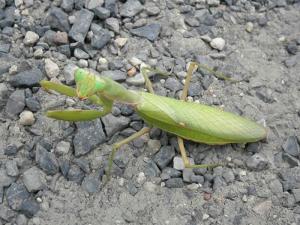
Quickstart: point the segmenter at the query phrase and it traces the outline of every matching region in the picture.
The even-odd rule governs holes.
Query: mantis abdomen
[[[149,124],[188,140],[191,140],[196,142],[214,145],[218,145],[230,143],[240,143],[255,142],[265,138],[267,133],[265,128],[252,121],[237,115],[227,112],[225,112],[215,107],[194,103],[189,103],[182,101],[165,97],[154,95],[149,93],[141,92],[142,99],[136,108],[138,114]]]

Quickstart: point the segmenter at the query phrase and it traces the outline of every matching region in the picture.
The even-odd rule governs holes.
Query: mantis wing
[[[255,142],[266,137],[266,129],[254,122],[243,117],[235,115],[231,113],[222,111],[220,109],[200,104],[185,102],[169,98],[159,96],[148,93],[141,93],[143,99],[142,103],[137,106],[137,112],[146,122],[161,129],[179,136],[185,139],[208,144],[217,144],[238,143]]]

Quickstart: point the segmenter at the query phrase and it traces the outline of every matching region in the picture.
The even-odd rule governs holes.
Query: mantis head
[[[96,75],[92,74],[85,70],[81,69],[77,69],[75,72],[76,92],[79,99],[83,100],[95,94],[96,92],[101,91],[103,90],[105,86],[105,82],[99,77],[96,77]]]

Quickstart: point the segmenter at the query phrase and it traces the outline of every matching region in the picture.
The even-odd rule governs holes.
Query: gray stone
[[[173,168],[167,167],[165,168],[164,168],[161,174],[162,181],[163,180],[167,180],[171,178],[176,178],[180,177],[182,173],[179,171]]]
[[[120,117],[116,117],[111,114],[109,114],[102,118],[103,125],[104,124],[107,136],[109,137],[113,136],[113,135],[127,127],[128,127],[130,120],[129,118],[121,116]]]
[[[28,222],[26,217],[22,214],[19,214],[16,219],[16,224],[19,225],[27,225],[27,221]]]
[[[298,51],[298,47],[296,42],[294,41],[293,41],[287,44],[289,45],[286,46],[286,50],[289,51],[287,52],[293,55],[296,55]]]
[[[85,8],[89,9],[93,9],[97,7],[101,7],[104,2],[104,0],[86,0],[85,7]]]
[[[33,199],[29,198],[31,199],[25,199],[27,200],[23,201],[20,209],[20,212],[27,216],[29,218],[31,218],[39,211],[40,207],[38,203]]]
[[[255,143],[251,143],[247,144],[246,150],[253,153],[257,153],[260,152],[261,148],[261,143],[259,142],[253,142]]]
[[[70,30],[70,25],[68,19],[68,15],[61,9],[56,7],[52,7],[54,8],[51,8],[49,14],[46,18],[46,22],[51,28],[56,29],[67,32]]]
[[[200,24],[199,20],[196,18],[192,16],[186,16],[184,20],[186,24],[192,27],[198,27]]]
[[[225,179],[226,183],[230,183],[234,181],[235,180],[235,176],[232,170],[228,169],[227,169],[223,172],[222,177]]]
[[[171,188],[182,188],[184,185],[183,180],[180,178],[172,178],[170,179],[165,182],[166,186],[166,187]]]
[[[30,31],[27,31],[24,38],[23,43],[28,46],[31,46],[35,44],[39,39],[39,35],[34,32]]]
[[[6,0],[0,0],[0,9],[1,9],[5,8],[6,4]]]
[[[189,183],[193,182],[191,180],[191,178],[194,174],[193,170],[190,168],[185,168],[183,171],[183,181]]]
[[[0,219],[3,221],[12,221],[12,219],[16,216],[16,212],[15,212],[3,204],[1,204],[0,207]],[[6,223],[6,225],[8,224],[9,225],[12,223]],[[0,224],[2,225],[2,221]]]
[[[283,153],[282,155],[282,159],[284,160],[292,167],[300,166],[300,161],[296,158],[295,157],[290,155],[287,153]]]
[[[112,32],[119,33],[120,31],[120,27],[118,19],[111,17],[112,18],[108,18],[105,20],[105,24],[108,29],[114,31]]]
[[[154,161],[150,160],[147,164],[147,165],[144,172],[146,176],[151,177],[155,177],[159,176],[161,172],[160,170]]]
[[[67,176],[69,181],[73,181],[77,183],[77,184],[81,184],[82,181],[84,177],[84,172],[76,165],[71,165],[71,167],[70,168]]]
[[[120,15],[124,17],[132,17],[136,15],[143,10],[143,7],[141,3],[137,0],[127,0],[125,4],[124,3],[120,9]]]
[[[89,193],[95,193],[100,190],[100,182],[99,178],[96,178],[98,177],[94,175],[90,175],[86,177],[85,177],[82,182],[81,186],[83,189],[84,190]]]
[[[70,149],[71,145],[70,143],[65,141],[63,141],[59,142],[56,146],[56,148],[55,152],[59,155],[63,155],[68,154],[68,153]]]
[[[60,70],[57,64],[50,59],[45,59],[45,70],[46,74],[49,78],[53,78],[58,76],[60,72]]]
[[[47,174],[49,175],[53,175],[57,173],[59,169],[59,165],[57,160],[54,154],[50,152],[49,152],[43,147],[39,144],[37,144],[36,149],[36,154],[35,159],[40,168]]]
[[[116,16],[117,12],[118,12],[117,1],[115,0],[105,0],[105,2],[104,7],[108,10],[109,10],[112,16]]]
[[[297,64],[299,56],[298,58],[298,55],[290,57],[284,61],[285,66],[289,68],[293,67]]]
[[[253,170],[260,171],[269,168],[269,164],[270,165],[267,159],[262,154],[258,153],[257,153],[252,156],[246,161],[246,164],[248,168]]]
[[[13,181],[14,183],[14,178],[8,176],[5,170],[4,169],[0,169],[0,185],[1,187],[5,187],[9,186]]]
[[[3,202],[4,190],[4,189],[1,185],[0,187],[0,204],[4,203]]]
[[[36,167],[32,167],[24,172],[23,177],[23,183],[24,183],[26,187],[29,192],[35,192],[43,189],[44,186],[42,180],[42,176],[43,174],[41,170]]]
[[[8,202],[9,207],[13,209],[14,210],[20,210],[22,207],[22,203],[27,199],[30,197],[30,193],[27,190],[23,184],[16,183],[12,183],[10,187],[7,189],[6,194],[7,204]]]
[[[156,164],[157,164],[160,169],[163,169],[171,162],[175,155],[175,151],[173,147],[169,146],[163,146],[160,150],[154,157],[153,159]]]
[[[62,2],[60,6],[60,7],[64,9],[64,11],[69,12],[71,12],[73,10],[74,6],[74,0],[62,0]]]
[[[63,175],[63,176],[67,178],[68,173],[70,168],[70,163],[67,159],[59,158],[59,163],[60,169]]]
[[[253,211],[258,214],[261,215],[266,215],[271,208],[272,206],[272,202],[271,200],[267,200],[265,201],[264,201],[254,206]]]
[[[133,184],[135,183],[129,182],[127,185],[127,189],[129,193],[133,196],[135,196],[138,192],[138,188]]]
[[[183,87],[183,86],[177,79],[170,77],[166,80],[166,81],[164,85],[164,87],[175,92],[182,89]]]
[[[76,41],[81,42],[83,43],[85,38],[87,34],[94,16],[94,13],[86,9],[81,9],[76,15],[76,19],[69,33],[69,36]]]
[[[9,53],[11,46],[11,44],[0,44],[0,53]]]
[[[299,157],[300,153],[300,148],[298,142],[298,140],[296,136],[289,136],[288,138],[282,146],[283,150],[287,153],[293,156],[298,157]]]
[[[30,111],[35,112],[36,112],[41,109],[40,103],[39,102],[37,98],[35,97],[28,97],[30,98],[26,98],[25,103],[26,101],[26,105]]]
[[[126,80],[126,84],[127,83],[131,85],[139,86],[140,85],[144,85],[145,81],[145,79],[141,73],[136,74],[135,76],[127,78]]]
[[[75,156],[79,156],[84,155],[91,151],[92,150],[100,144],[105,142],[106,138],[102,128],[102,124],[100,120],[98,118],[97,120],[85,122],[80,122],[76,123],[77,129],[77,131],[73,140],[73,143],[75,152]]]
[[[293,189],[300,189],[300,167],[296,167],[292,168],[284,169],[280,170],[279,175],[282,180],[283,190],[285,191],[289,191]]]
[[[190,177],[190,182],[194,183],[203,184],[204,184],[205,179],[204,178],[204,177],[200,175],[196,175],[192,174]]]
[[[270,189],[273,194],[281,195],[283,192],[283,188],[281,182],[277,179],[273,179],[275,180],[270,181],[269,186]]]
[[[9,82],[12,86],[18,88],[22,87],[26,87],[30,88],[35,86],[39,86],[39,82],[44,78],[44,76],[40,69],[34,68],[34,69],[23,71],[15,75],[10,77]]]
[[[226,186],[226,183],[224,179],[220,176],[216,176],[215,178],[214,176],[213,183],[213,190],[215,191],[220,189],[225,186]]]
[[[15,90],[10,96],[7,102],[5,110],[8,115],[11,116],[15,116],[22,112],[25,106],[25,95],[24,90]]]
[[[160,33],[161,27],[161,25],[159,24],[154,23],[145,26],[133,29],[130,30],[131,33],[139,37],[143,37],[149,40],[150,41],[155,41],[158,37]]]
[[[95,25],[93,25],[92,28],[91,28],[94,33],[94,34],[91,39],[91,46],[99,50],[103,48],[111,39],[111,36],[108,30],[107,30]]]
[[[17,164],[15,160],[10,160],[8,161],[7,161],[5,165],[6,167],[6,169],[7,175],[15,177],[19,175],[19,172]]]
[[[63,74],[67,85],[73,85],[75,82],[74,76],[75,72],[78,68],[79,67],[73,64],[68,64],[64,67]]]
[[[86,173],[90,173],[89,161],[87,159],[81,158],[75,158],[73,162],[79,167],[80,167],[80,169]]]
[[[79,59],[88,59],[90,58],[89,54],[82,50],[83,49],[77,48],[74,50],[74,56]]]
[[[160,12],[160,8],[155,5],[154,3],[150,2],[146,4],[145,9],[146,13],[150,16],[155,16],[159,14]]]
[[[259,87],[257,91],[256,92],[256,96],[261,100],[266,103],[271,103],[275,101],[273,97],[273,92],[270,88],[262,87],[260,89]]]
[[[68,45],[59,45],[61,46],[57,46],[57,51],[65,55],[69,58],[71,57],[71,53],[70,46]]]
[[[103,20],[109,17],[110,15],[110,11],[107,9],[103,7],[95,7],[97,8],[93,8],[92,10],[97,17],[102,20]]]

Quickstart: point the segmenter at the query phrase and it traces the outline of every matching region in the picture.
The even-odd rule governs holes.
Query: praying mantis
[[[88,99],[94,104],[104,107],[101,111],[95,110],[56,110],[47,112],[47,116],[55,119],[69,121],[79,121],[92,120],[106,115],[110,113],[114,102],[118,102],[132,106],[137,113],[149,126],[144,128],[123,140],[113,144],[111,154],[109,159],[107,177],[109,178],[113,163],[114,156],[121,146],[128,143],[150,131],[151,127],[156,127],[173,134],[177,136],[179,148],[185,168],[204,168],[217,166],[220,164],[202,164],[194,165],[189,162],[184,145],[184,139],[200,143],[204,143],[210,145],[222,145],[232,143],[242,143],[255,142],[266,138],[267,133],[266,128],[246,118],[222,110],[218,108],[192,102],[186,102],[188,89],[190,84],[193,71],[201,65],[192,61],[188,69],[182,94],[179,100],[166,97],[155,95],[151,82],[146,72],[152,70],[146,67],[141,70],[145,80],[146,86],[149,92],[128,90],[120,84],[106,77],[97,76],[83,69],[77,69],[75,72],[76,89],[70,87],[65,85],[43,80],[40,83],[43,88],[47,90],[52,90],[71,97],[77,97],[81,100]]]

